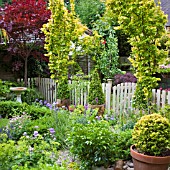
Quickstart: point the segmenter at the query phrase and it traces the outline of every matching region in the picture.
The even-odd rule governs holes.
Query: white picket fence
[[[105,96],[105,100],[106,108],[110,114],[111,110],[115,113],[117,113],[126,112],[133,109],[132,106],[132,102],[136,86],[136,84],[134,83],[122,83],[112,87],[112,83],[102,83],[102,88]],[[56,101],[57,100],[56,93],[56,83],[54,80],[47,78],[30,78],[32,79],[28,79],[28,86],[32,87],[32,84],[35,84],[37,88],[48,102],[52,103]],[[158,109],[162,107],[166,104],[170,104],[170,91],[161,90],[157,89],[153,89],[152,92],[152,103],[155,104]],[[89,87],[87,87],[87,91],[84,91],[80,92],[80,95],[78,100],[76,99],[77,95],[75,95],[76,91],[76,89],[71,91],[71,98],[72,104],[79,104],[83,105],[88,104],[88,91]],[[75,102],[78,101],[78,103]]]

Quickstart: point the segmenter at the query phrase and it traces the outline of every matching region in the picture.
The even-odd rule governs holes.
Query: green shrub
[[[6,116],[6,118],[11,117],[15,115],[20,115],[24,112],[26,108],[26,104],[18,103],[20,102],[10,101],[0,101],[0,113],[1,117],[5,118]]]
[[[32,117],[30,118],[34,120],[44,116],[45,115],[51,115],[51,114],[53,111],[46,107],[39,107],[32,105],[28,105],[26,108],[25,112]]]
[[[67,99],[71,98],[70,97],[70,93],[68,83],[68,79],[59,79],[57,87],[57,98],[62,100]]]
[[[132,130],[124,130],[126,131],[121,131],[114,134],[115,136],[114,146],[115,154],[114,154],[112,159],[114,160],[112,161],[119,160],[129,160],[131,159],[130,152],[130,146],[131,146],[133,142],[132,141]]]
[[[167,118],[164,117],[159,114],[157,114],[153,113],[155,114],[146,115],[141,118],[136,124],[133,130],[132,136],[135,146],[139,152],[140,152],[144,153],[148,155],[152,155],[159,156],[160,155],[167,150],[168,147],[170,147],[170,123]]]
[[[80,159],[82,164],[85,169],[89,169],[93,166],[102,166],[102,165],[106,166],[110,165],[113,155],[115,154],[113,149],[114,145],[114,141],[115,139],[112,131],[107,121],[102,120],[100,121],[96,121],[95,123],[85,124],[76,124],[73,129],[73,130],[70,134],[68,140],[70,142],[71,146],[71,152],[75,155]]]
[[[25,103],[21,103],[13,101],[1,101],[0,104],[0,115],[4,118],[6,117],[7,118],[18,115],[22,115],[23,113],[24,112],[29,113],[27,114],[31,116],[31,119],[38,119],[39,117],[43,117],[45,115],[51,115],[52,111],[53,110],[51,110],[46,107],[40,107],[32,105],[28,105]]]
[[[12,167],[12,170],[67,170],[67,168],[56,164],[56,163],[52,165],[45,163],[47,164],[39,163],[35,168],[31,168],[26,165],[24,166],[20,166],[16,165]]]
[[[92,74],[91,77],[89,92],[88,99],[88,103],[94,105],[100,105],[105,103],[105,99],[104,94],[102,90],[102,86],[101,83],[97,69],[95,69]]]
[[[27,88],[27,90],[23,92],[22,96],[21,94],[22,102],[24,102],[30,105],[34,102],[35,102],[36,99],[40,99],[43,100],[43,98],[41,94],[36,90],[38,89],[32,88]]]
[[[8,123],[10,121],[7,119],[0,118],[0,130],[1,132],[1,128],[5,127]]]
[[[14,94],[10,91],[10,87],[14,86],[15,88],[16,84],[16,83],[8,81],[2,81],[0,78],[0,101],[3,100],[9,100],[10,98],[10,100],[14,98]]]
[[[30,137],[23,136],[16,144],[14,141],[6,139],[4,134],[0,135],[0,139],[3,138],[3,143],[1,139],[0,148],[1,152],[0,153],[0,169],[7,170],[11,169],[14,165],[15,168],[17,165],[22,167],[26,166],[26,164],[29,169],[36,167],[40,163],[47,164],[51,164],[49,165],[55,164],[55,162],[57,158],[57,152],[58,142],[52,141],[48,142],[44,141],[42,136],[40,135],[36,136],[28,136]]]
[[[44,135],[45,135],[45,138],[47,138],[49,134],[51,128],[52,129],[54,127],[55,123],[55,119],[51,116],[46,116],[48,115],[38,118],[40,119],[32,120],[29,118],[31,117],[26,114],[22,114],[24,115],[12,117],[7,125],[2,129],[4,133],[6,133],[10,139],[17,141],[24,135],[28,135],[28,136],[32,135],[36,130],[39,134]],[[54,133],[50,136],[52,137],[53,134],[54,139],[55,138],[57,138],[54,136],[55,131],[54,129]]]

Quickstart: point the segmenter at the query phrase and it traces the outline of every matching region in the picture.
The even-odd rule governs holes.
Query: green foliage
[[[15,88],[16,84],[16,83],[8,81],[2,81],[0,78],[0,101],[3,100],[7,100],[15,98],[14,97],[14,96],[10,90],[10,87],[14,86]]]
[[[94,104],[100,105],[105,103],[104,92],[103,94],[101,82],[99,76],[97,69],[95,69],[92,74],[91,77],[89,92],[88,97],[88,102],[89,104],[93,104],[96,105]]]
[[[127,160],[131,159],[130,152],[130,146],[131,146],[133,142],[132,141],[132,130],[127,130],[123,131],[120,131],[115,133],[114,136],[115,134],[114,149],[114,153],[115,153],[112,158],[114,160],[112,161],[119,160]]]
[[[28,105],[26,108],[25,112],[30,116],[32,117],[30,118],[34,120],[44,116],[45,115],[51,115],[51,114],[53,111],[46,107],[37,107],[33,105]]]
[[[144,154],[150,155],[159,156],[165,152],[168,147],[169,149],[170,145],[170,122],[164,117],[163,117],[159,114],[149,114],[151,115],[146,115],[141,118],[136,124],[133,130],[132,136],[135,146],[139,152],[146,153]]]
[[[1,118],[0,121],[0,129],[7,125],[7,124],[9,121],[10,120]]]
[[[154,0],[149,1],[147,0],[138,1],[138,0],[123,1],[112,0],[108,0],[106,5],[108,10],[110,11],[110,17],[116,19],[120,26],[116,29],[122,29],[127,36],[128,34],[130,44],[132,47],[132,53],[130,59],[135,71],[136,71],[135,75],[138,79],[134,102],[134,106],[140,109],[148,109],[149,103],[151,99],[152,95],[152,89],[157,87],[157,81],[160,79],[155,77],[154,76],[158,69],[160,62],[164,60],[167,56],[168,52],[164,49],[160,49],[160,41],[165,34],[165,30],[164,26],[167,21],[165,14],[161,10],[160,6],[155,4]]]
[[[37,168],[31,168],[26,165],[22,166],[18,165],[15,166],[15,164],[12,168],[12,170],[67,170],[67,168],[59,165],[58,166],[55,162],[53,165],[47,164],[49,163],[44,164],[40,162],[36,167]]]
[[[51,113],[52,111],[45,107],[39,107],[32,105],[28,105],[25,103],[21,103],[13,101],[3,101],[1,102],[0,103],[0,115],[5,118],[6,117],[8,118],[9,117],[17,115],[22,115],[24,111],[25,112],[28,113],[29,116],[31,116],[31,119],[38,119],[38,118],[43,116],[46,115],[51,115]]]
[[[40,92],[36,91],[38,90],[34,88],[26,88],[28,89],[24,92],[23,93],[21,96],[22,100],[22,102],[24,102],[30,105],[34,102],[35,102],[36,99],[43,99],[42,94],[41,96]]]
[[[48,23],[43,26],[42,30],[46,36],[45,40],[46,44],[45,45],[45,49],[47,50],[48,54],[45,55],[49,57],[49,67],[51,74],[51,78],[56,80],[64,78],[64,79],[67,78],[68,74],[68,67],[74,64],[75,64],[75,60],[77,55],[81,55],[88,54],[92,52],[94,56],[95,50],[99,45],[100,40],[99,39],[99,35],[94,31],[92,36],[86,35],[88,36],[83,36],[87,27],[81,24],[79,20],[76,16],[74,9],[74,5],[73,0],[70,1],[70,10],[69,10],[65,7],[64,2],[63,0],[50,0],[49,3],[49,8],[51,11],[51,18]],[[77,47],[82,47],[83,50],[77,50]],[[72,53],[72,57],[69,56],[70,51]]]
[[[167,118],[169,121],[170,123],[170,105],[166,105],[162,108],[161,109],[158,113],[159,113],[163,116]]]
[[[121,72],[120,68],[119,70],[118,67],[118,58],[119,60],[118,51],[118,41],[116,36],[115,31],[113,28],[113,21],[111,22],[108,17],[104,17],[94,23],[94,29],[98,31],[99,35],[103,36],[102,37],[100,51],[96,61],[98,65],[99,69],[104,76],[104,79],[113,78],[114,75]]]
[[[92,27],[93,29],[93,23],[101,17],[104,12],[105,8],[105,7],[104,3],[99,0],[85,0],[87,1],[81,0],[76,0],[75,7],[75,11],[78,16],[83,24],[87,25],[87,27],[91,29]]]
[[[3,137],[3,141],[0,144],[0,150],[1,148],[0,157],[0,163],[1,169],[6,170],[13,168],[11,167],[22,166],[27,166],[28,168],[32,168],[37,166],[40,163],[47,164],[45,163],[51,164],[55,163],[57,156],[57,152],[56,148],[58,147],[58,142],[52,141],[48,143],[44,141],[42,136],[41,135],[35,136],[37,137],[32,136],[28,137],[23,136],[16,144],[14,141],[5,139],[5,137],[3,133],[0,137],[1,140]]]
[[[6,118],[16,115],[20,115],[24,112],[26,105],[18,102],[12,101],[1,101],[0,104],[0,114],[3,118],[7,117]]]
[[[70,99],[70,94],[68,82],[68,79],[59,79],[57,87],[57,98],[62,100],[66,99]]]
[[[82,105],[77,105],[75,109],[74,108],[74,113],[77,114],[83,114],[85,111],[85,107]]]
[[[72,125],[71,127],[72,123],[70,119],[69,112],[66,110],[60,110],[56,113],[58,114],[54,113],[52,116],[54,120],[54,124],[53,125],[54,129],[56,129],[56,131],[55,135],[56,139],[60,144],[62,148],[66,147],[69,145],[66,142],[67,136],[70,131],[72,127]]]
[[[83,166],[87,169],[93,166],[103,166],[101,165],[107,166],[111,163],[111,159],[115,153],[113,151],[114,142],[114,138],[113,133],[109,125],[106,121],[102,120],[101,121],[97,121],[93,123],[87,124],[75,124],[73,130],[70,134],[69,138],[68,139],[71,145],[71,152],[76,155],[80,159]]]
[[[26,136],[27,135],[29,136],[35,133],[33,132],[36,131],[40,134],[44,136],[44,140],[48,141],[48,139],[47,139],[49,135],[49,129],[54,127],[55,126],[55,119],[51,116],[47,116],[47,115],[35,120],[31,120],[30,116],[24,113],[23,115],[19,116],[15,116],[11,118],[6,127],[3,128],[3,132],[6,133],[7,133],[8,137],[10,137],[10,139],[17,141],[24,135]],[[52,135],[51,136],[52,138]]]

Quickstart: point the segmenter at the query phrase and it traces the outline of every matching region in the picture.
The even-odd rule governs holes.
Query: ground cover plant
[[[15,111],[16,114],[11,115],[11,118],[7,119],[3,119],[3,124],[0,131],[0,148],[3,148],[3,153],[1,153],[0,166],[5,170],[11,168],[12,170],[19,169],[38,169],[47,167],[50,169],[69,169],[69,167],[77,167],[74,169],[87,169],[95,165],[105,165],[106,167],[112,164],[119,159],[130,159],[129,148],[131,141],[131,131],[127,128],[122,131],[116,124],[117,117],[115,119],[110,115],[105,114],[103,117],[97,115],[97,110],[88,108],[87,106],[78,105],[74,111],[70,112],[61,108],[57,108],[51,107],[49,103],[48,106],[44,105],[44,101],[40,100],[39,102],[38,100],[27,108],[18,107]],[[59,151],[64,149],[65,150],[70,150],[73,155],[78,162],[79,163],[70,162],[64,164],[64,159],[62,165],[56,164],[58,157]],[[47,111],[44,115],[40,114],[30,114],[32,110],[29,108],[44,109]],[[90,148],[84,152],[80,146],[85,146]],[[7,109],[6,112],[12,112],[7,107],[3,107],[3,110]],[[82,135],[74,135],[80,131],[82,131]],[[21,105],[23,104],[17,102],[7,101]],[[79,148],[76,147],[78,143]],[[8,153],[11,155],[7,157]],[[88,132],[88,135],[84,135]],[[77,144],[74,141],[77,141]],[[96,152],[92,151],[96,150]]]

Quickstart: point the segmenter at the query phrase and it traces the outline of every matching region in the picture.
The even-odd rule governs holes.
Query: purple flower
[[[86,111],[88,108],[88,104],[85,104],[84,107]]]
[[[48,104],[47,103],[46,99],[44,102],[44,105]]]
[[[43,105],[43,103],[41,99],[39,102],[40,105]]]
[[[54,128],[49,128],[50,133],[52,134],[56,133],[55,132]]]
[[[96,103],[98,103],[98,98],[99,97],[95,98]]]
[[[96,116],[96,119],[99,120],[102,118],[100,116]]]
[[[36,98],[35,101],[38,102],[40,100]]]
[[[34,137],[36,137],[38,136],[38,131],[34,131],[34,135],[33,133]]]
[[[46,104],[47,107],[51,107],[51,104],[49,103]]]
[[[114,117],[110,117],[110,120],[114,120]]]

